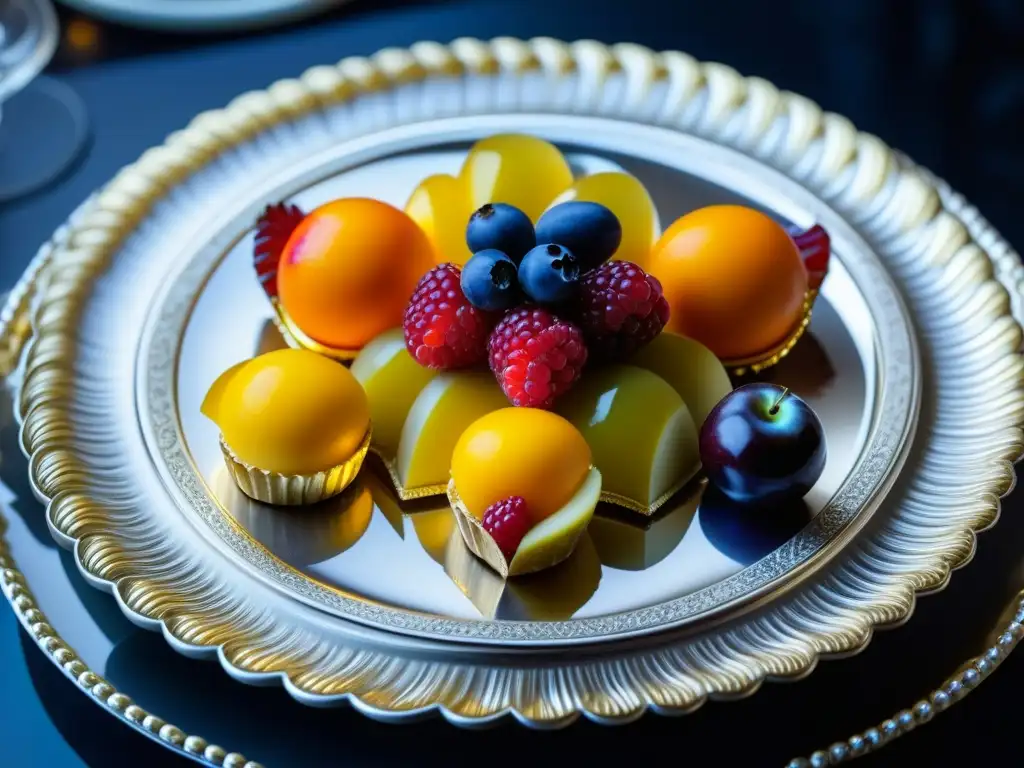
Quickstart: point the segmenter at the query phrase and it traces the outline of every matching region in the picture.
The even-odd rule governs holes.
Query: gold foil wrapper
[[[288,344],[293,347],[303,348],[342,362],[351,362],[358,354],[360,349],[342,349],[330,347],[322,344],[307,336],[295,323],[281,305],[277,299],[272,299],[271,303],[274,310],[274,323]]]
[[[315,473],[299,475],[287,475],[258,468],[239,460],[221,436],[220,445],[229,472],[241,491],[249,497],[257,501],[278,506],[299,506],[315,504],[337,495],[350,485],[359,472],[368,451],[371,433],[369,428],[356,451],[345,463]]]
[[[512,577],[541,571],[556,565],[567,559],[573,552],[586,530],[585,526],[580,529],[577,536],[559,541],[559,546],[549,549],[549,557],[543,560],[534,560],[525,565],[523,560],[514,557],[511,563],[507,562],[502,552],[491,536],[484,529],[480,521],[473,516],[460,498],[453,481],[448,481],[447,494],[460,533],[468,549],[505,579]]]
[[[803,335],[811,321],[813,306],[818,294],[818,289],[809,289],[804,300],[802,316],[789,335],[780,343],[769,350],[750,357],[739,359],[722,360],[722,364],[732,376],[740,377],[749,374],[756,374],[777,364],[788,355]]]
[[[446,494],[447,482],[433,485],[409,487],[403,486],[398,471],[396,459],[392,456],[387,456],[372,445],[369,451],[377,457],[387,473],[395,493],[401,501],[412,501],[435,496],[442,496]]]

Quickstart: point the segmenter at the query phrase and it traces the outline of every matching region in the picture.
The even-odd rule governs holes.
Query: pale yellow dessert
[[[581,432],[591,449],[594,463],[601,471],[603,478],[602,498],[644,514],[651,514],[696,474],[700,466],[697,428],[686,404],[675,389],[659,376],[643,368],[629,365],[615,365],[588,371],[568,396],[557,405],[557,410]]]
[[[631,364],[650,370],[674,387],[688,407],[698,430],[716,405],[732,390],[732,384],[724,365],[709,349],[696,340],[665,331],[636,353],[630,360]]]

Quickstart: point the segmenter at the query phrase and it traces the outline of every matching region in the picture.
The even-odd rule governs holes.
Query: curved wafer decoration
[[[995,233],[975,241],[927,176],[877,140],[805,99],[717,64],[702,64],[679,52],[656,53],[638,46],[501,39],[492,41],[458,40],[447,47],[431,42],[311,69],[304,75],[237,98],[226,109],[204,113],[119,174],[97,197],[53,257],[58,269],[40,295],[22,394],[23,439],[37,487],[50,501],[48,515],[57,534],[75,543],[83,569],[115,590],[126,608],[191,649],[217,650],[222,663],[241,678],[265,680],[287,677],[292,694],[318,702],[349,700],[365,711],[416,713],[433,709],[456,721],[494,718],[512,711],[528,723],[562,725],[584,714],[606,722],[626,721],[650,707],[686,712],[716,694],[751,694],[765,679],[804,675],[824,655],[855,651],[867,644],[875,627],[907,618],[918,591],[936,589],[973,554],[975,532],[994,522],[1024,445],[1024,363],[1019,352],[1022,330],[1011,314],[1011,298],[992,272],[1011,257],[983,251],[1002,245]],[[625,662],[601,661],[533,669],[515,660],[482,668],[473,662],[385,656],[376,649],[331,646],[302,626],[270,633],[266,611],[244,596],[195,573],[193,555],[177,542],[161,540],[116,459],[117,439],[99,416],[117,395],[92,387],[90,409],[77,407],[77,329],[93,281],[167,190],[249,139],[299,117],[343,106],[372,92],[387,102],[387,94],[442,78],[478,93],[482,78],[513,78],[528,73],[557,88],[516,89],[515,97],[536,110],[568,108],[578,112],[639,120],[703,136],[751,155],[796,179],[853,222],[886,259],[897,282],[922,281],[928,287],[912,296],[925,355],[937,366],[959,366],[960,376],[928,382],[936,418],[917,439],[913,474],[890,513],[849,546],[821,577],[764,610],[716,632],[661,649],[638,651]],[[966,382],[985,382],[990,402],[959,397]],[[430,117],[442,117],[463,107],[459,101],[432,100]],[[495,88],[481,111],[502,112],[508,90]],[[398,110],[378,109],[367,133],[399,119]],[[621,98],[600,98],[613,84]]]

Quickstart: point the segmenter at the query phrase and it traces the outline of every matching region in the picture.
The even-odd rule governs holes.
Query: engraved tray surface
[[[200,655],[214,648],[228,671],[242,680],[282,679],[297,698],[317,704],[347,698],[380,717],[438,708],[456,722],[477,722],[509,711],[534,724],[558,724],[582,712],[609,722],[627,719],[647,708],[687,710],[714,693],[749,693],[765,678],[809,672],[819,654],[856,650],[874,625],[906,618],[916,590],[936,588],[973,550],[973,530],[993,520],[1019,450],[1020,333],[984,253],[944,209],[926,179],[879,144],[799,100],[718,67],[635,47],[505,43],[382,55],[359,91],[343,67],[322,69],[208,115],[112,183],[54,261],[63,265],[39,300],[21,400],[25,446],[57,540],[74,545],[83,573],[115,594],[131,617],[164,630],[176,648]],[[811,398],[830,431],[830,470],[809,499],[813,522],[760,537],[686,492],[646,529],[608,517],[566,566],[523,587],[504,587],[444,533],[445,509],[399,506],[373,473],[335,505],[301,517],[244,501],[217,470],[215,436],[196,414],[198,397],[225,366],[279,341],[265,331],[269,313],[246,269],[247,228],[261,205],[285,195],[306,206],[342,194],[370,194],[401,204],[418,177],[452,167],[467,140],[509,128],[540,133],[571,149],[581,170],[615,162],[640,176],[655,196],[663,223],[698,205],[740,198],[802,225],[819,220],[833,233],[837,258],[807,338],[771,376]],[[555,646],[568,642],[594,645],[587,662],[556,660]],[[914,432],[922,381],[925,429]],[[258,125],[237,126],[243,112]],[[637,636],[658,630],[654,644]]]

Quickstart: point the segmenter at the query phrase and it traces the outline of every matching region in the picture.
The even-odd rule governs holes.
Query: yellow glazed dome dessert
[[[568,421],[553,413],[531,408],[506,408],[487,414],[470,425],[461,436],[453,453],[448,493],[460,531],[470,550],[505,577],[543,570],[562,561],[572,553],[591,520],[601,492],[601,473],[591,465],[591,450],[579,432]]]
[[[653,202],[643,185],[636,177],[621,171],[606,171],[574,179],[569,163],[557,147],[544,139],[526,134],[498,134],[481,139],[471,147],[458,175],[437,174],[424,179],[409,197],[404,211],[425,231],[435,249],[437,261],[465,265],[473,254],[466,242],[466,224],[473,212],[490,203],[502,203],[517,207],[534,223],[555,204],[574,200],[600,203],[612,211],[622,224],[622,241],[613,258],[635,261],[646,258],[658,233],[658,215]]]
[[[338,494],[353,480],[360,468],[370,443],[370,409],[365,392],[346,367],[316,353],[301,349],[284,349],[267,353],[236,365],[224,372],[212,385],[202,405],[202,412],[220,427],[222,448],[229,471],[243,492],[258,501],[281,505],[312,504]]]

